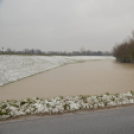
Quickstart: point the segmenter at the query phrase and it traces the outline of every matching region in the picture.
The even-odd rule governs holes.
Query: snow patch
[[[19,80],[19,79],[27,77],[41,72],[55,68],[66,64],[70,64],[74,63],[83,62],[91,60],[104,59],[114,59],[113,57],[101,56],[76,56],[72,57],[62,56],[26,56],[8,55],[0,55],[0,86],[1,86],[5,84]]]

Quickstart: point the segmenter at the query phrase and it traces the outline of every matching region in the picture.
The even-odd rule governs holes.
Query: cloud
[[[48,51],[51,50],[59,51],[58,50],[65,51],[79,50],[82,46],[86,49],[95,50],[111,50],[115,43],[119,42],[123,40],[129,35],[134,27],[133,23],[134,21],[134,7],[133,9],[134,1],[132,0],[86,0],[55,0],[9,0],[4,0],[0,8],[0,43],[3,46],[12,48],[16,49],[33,48],[37,48]]]

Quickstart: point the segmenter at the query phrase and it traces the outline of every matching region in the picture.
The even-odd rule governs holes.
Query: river
[[[112,94],[117,93],[128,92],[126,91],[133,90],[134,92],[134,64],[129,64],[119,63],[117,62],[113,59],[110,59],[106,60],[93,60],[88,62],[73,64],[65,65],[36,75],[22,79],[13,83],[10,83],[0,87],[0,100],[7,100],[16,99],[18,100],[37,96],[38,97],[45,97],[45,98],[57,96],[78,95],[100,95],[105,93],[108,92]]]

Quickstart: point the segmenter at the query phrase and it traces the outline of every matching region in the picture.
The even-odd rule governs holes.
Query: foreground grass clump
[[[98,96],[81,96],[83,95],[77,96],[69,96],[63,97],[61,96],[53,98],[48,99],[40,98],[30,98],[19,101],[14,100],[8,101],[10,100],[6,101],[0,102],[0,120],[5,120],[11,118],[17,117],[19,116],[39,114],[40,115],[51,114],[49,115],[54,114],[63,113],[67,111],[71,111],[83,109],[89,109],[106,108],[123,105],[128,104],[133,104],[134,102],[134,92],[132,91],[130,91],[126,93],[114,94],[116,95],[111,95],[108,93]]]

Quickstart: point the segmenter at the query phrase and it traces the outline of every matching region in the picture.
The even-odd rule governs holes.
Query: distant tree
[[[80,50],[81,53],[84,53],[85,51],[86,50],[82,47]]]
[[[4,47],[2,47],[2,51],[4,51]]]
[[[7,48],[6,52],[9,53],[11,53],[13,51],[9,48]]]

